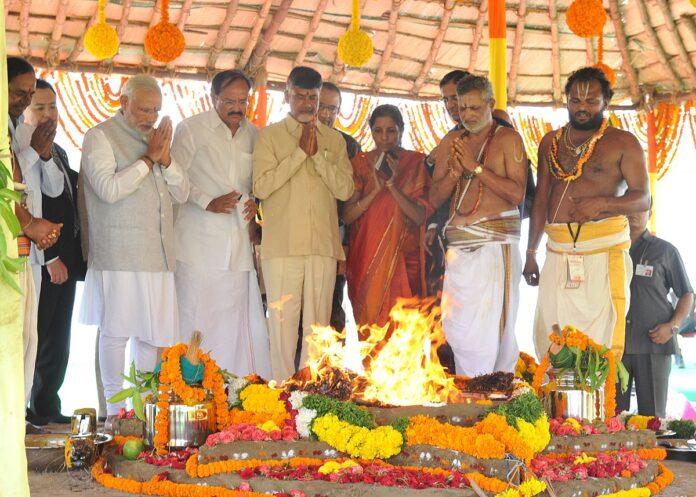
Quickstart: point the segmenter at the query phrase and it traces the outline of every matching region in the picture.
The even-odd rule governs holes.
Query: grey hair
[[[458,82],[456,91],[458,96],[466,94],[472,91],[479,91],[482,99],[486,101],[491,101],[494,97],[493,89],[489,80],[485,77],[472,75],[467,75]]]
[[[161,89],[156,79],[151,76],[144,74],[139,74],[128,79],[124,85],[122,91],[122,96],[126,96],[131,101],[136,90],[143,90],[155,92],[161,95]]]

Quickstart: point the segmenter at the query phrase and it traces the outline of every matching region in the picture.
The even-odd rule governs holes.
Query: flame
[[[370,325],[360,327],[360,335],[368,338],[359,344],[359,353],[366,371],[352,383],[352,398],[365,401],[389,405],[418,405],[457,401],[460,393],[453,376],[448,375],[437,356],[437,349],[445,340],[439,323],[440,309],[434,305],[434,300],[400,299],[390,312],[390,322],[384,326]],[[345,332],[339,332],[329,327],[313,327],[314,334],[309,340],[309,359],[307,365],[312,382],[334,382],[338,371],[344,370],[346,351],[344,344]],[[307,380],[305,373],[303,381]]]

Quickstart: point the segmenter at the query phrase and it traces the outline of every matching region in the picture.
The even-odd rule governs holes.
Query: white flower
[[[300,390],[296,390],[291,393],[289,397],[289,401],[293,409],[299,411],[303,404],[304,398],[308,396],[308,393]]]
[[[234,377],[228,385],[228,406],[231,408],[237,405],[239,401],[239,394],[243,388],[245,388],[249,383],[249,381],[242,377]]]
[[[296,428],[298,433],[301,437],[306,439],[310,437],[310,429],[312,420],[317,416],[317,410],[302,407],[298,410],[298,414],[295,420],[296,424]]]

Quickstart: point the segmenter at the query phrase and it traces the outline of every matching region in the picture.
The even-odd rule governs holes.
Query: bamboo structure
[[[560,58],[560,54],[558,38],[558,19],[556,5],[556,0],[549,0],[549,13],[551,37],[551,51],[552,73],[552,82],[553,102],[556,106],[560,106],[562,103],[561,91]]]
[[[454,0],[445,0],[443,8],[443,13],[437,33],[432,43],[428,56],[423,63],[421,70],[411,89],[411,94],[418,95],[427,75],[436,59],[447,30],[454,6]],[[526,0],[520,0],[523,2]]]
[[[179,18],[176,24],[179,30],[183,33],[185,29],[186,23],[191,11],[192,0],[183,0]],[[175,69],[175,64],[173,61],[167,64],[167,68],[171,70]]]
[[[633,66],[626,38],[626,34],[624,30],[624,25],[621,19],[621,14],[617,0],[609,0],[609,12],[616,36],[616,42],[621,54],[622,64],[622,69],[624,74],[628,79],[630,94],[634,104],[640,102],[640,91],[637,73]]]
[[[295,65],[298,66],[303,64],[308,51],[312,43],[313,38],[320,23],[322,16],[325,12],[328,0],[320,0],[310,22],[307,32],[303,40],[302,46],[295,60]]]
[[[256,73],[263,62],[270,47],[271,42],[283,22],[287,16],[289,8],[293,0],[282,0],[280,4],[277,8],[272,20],[268,27],[265,31],[261,40],[254,49],[248,64],[247,71],[252,75]]]
[[[209,72],[214,72],[217,60],[224,46],[227,35],[230,30],[233,20],[238,8],[239,0],[231,0],[228,5],[225,16],[219,28],[214,45],[211,49],[208,58],[206,66]]]
[[[21,0],[21,8],[19,17],[20,29],[20,35],[19,50],[21,55],[26,58],[31,57],[31,49],[29,45],[29,14],[31,6],[31,0]]]
[[[56,19],[49,44],[46,50],[45,58],[49,67],[56,67],[60,62],[60,55],[59,51],[67,14],[67,9],[69,4],[69,0],[61,0],[58,5],[58,8],[56,14]]]
[[[161,19],[161,0],[155,0],[155,2],[150,20],[149,27],[150,28],[154,27]],[[141,61],[142,66],[145,68],[146,72],[149,72],[149,67],[151,63],[151,59],[145,50],[143,50]]]
[[[67,62],[72,65],[76,64],[78,58],[84,50],[84,37],[89,28],[94,25],[97,21],[99,13],[98,5],[95,5],[95,9],[93,14],[89,20],[82,33],[79,39],[75,44],[72,51],[67,58]]]
[[[683,40],[679,34],[677,26],[669,6],[666,0],[655,0],[662,13],[664,18],[669,32],[671,34],[680,56],[680,61],[691,80],[692,86],[696,86],[696,70]]]
[[[679,92],[682,88],[682,85],[680,76],[672,65],[671,58],[666,52],[656,33],[654,28],[651,23],[651,18],[646,7],[644,0],[636,0],[635,2],[641,16],[645,30],[652,47],[661,63],[668,71],[668,75],[675,90]]]
[[[265,0],[259,12],[250,34],[250,36],[246,44],[242,53],[237,61],[237,67],[241,68],[245,67],[258,40],[260,34],[273,2],[272,0]]]
[[[399,13],[399,8],[402,0],[392,0],[392,6],[389,17],[387,42],[384,50],[382,56],[372,87],[373,93],[378,93],[382,82],[384,79],[386,71],[391,59],[396,39],[396,29]]]
[[[472,43],[470,51],[470,57],[467,71],[471,73],[475,71],[478,54],[479,45],[483,35],[483,27],[486,19],[486,15],[488,8],[488,0],[481,0],[476,24],[473,35]]]
[[[521,54],[525,28],[526,8],[526,0],[520,0],[517,13],[517,21],[515,31],[515,35],[510,68],[508,96],[511,101],[515,101],[517,94],[517,79],[519,67],[519,63]]]

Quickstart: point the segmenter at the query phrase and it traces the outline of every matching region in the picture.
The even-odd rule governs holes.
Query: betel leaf
[[[133,407],[136,417],[142,421],[146,421],[144,414],[142,398],[139,391],[136,391],[132,397]]]
[[[136,389],[135,387],[131,387],[123,390],[117,393],[107,400],[110,403],[116,403],[121,402],[132,396]]]

